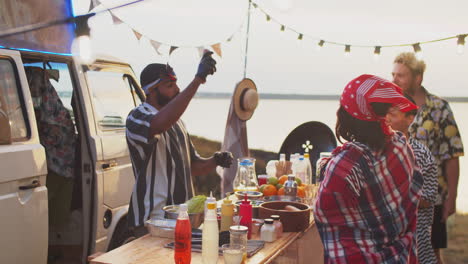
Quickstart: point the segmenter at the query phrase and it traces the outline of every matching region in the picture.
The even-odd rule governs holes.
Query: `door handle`
[[[114,161],[107,163],[103,163],[102,165],[102,169],[107,170],[105,169],[109,169],[118,165],[118,163]]]
[[[25,190],[37,188],[37,187],[41,186],[40,182],[38,180],[34,180],[31,184],[19,186],[20,191],[21,190]]]

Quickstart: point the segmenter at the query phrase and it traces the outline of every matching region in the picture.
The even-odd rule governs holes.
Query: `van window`
[[[122,73],[98,71],[87,71],[87,79],[92,91],[95,114],[99,127],[104,130],[124,129],[126,120],[128,114],[136,105],[138,103],[135,99],[136,94],[135,94],[127,76]]]
[[[0,59],[0,109],[7,112],[6,113],[8,117],[11,129],[11,133],[12,141],[19,141],[26,140],[28,136],[28,131],[23,110],[24,109],[21,104],[21,101],[18,84],[14,68],[12,62],[6,59]]]
[[[49,74],[49,80],[53,87],[54,87],[64,106],[67,109],[71,116],[74,122],[74,116],[72,106],[71,104],[73,92],[73,81],[72,83],[69,67],[66,63],[53,62],[49,62],[45,68]],[[23,64],[27,67],[32,66],[44,68],[43,62],[37,62],[33,63],[27,63]]]

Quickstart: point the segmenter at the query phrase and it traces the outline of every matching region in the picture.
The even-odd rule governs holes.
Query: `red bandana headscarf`
[[[347,84],[341,96],[340,103],[349,114],[358,119],[366,121],[379,121],[385,135],[391,135],[392,131],[388,124],[385,121],[385,117],[379,117],[374,113],[370,104],[374,102],[389,103],[403,112],[407,112],[414,109],[419,108],[412,103],[404,96],[400,87],[393,83],[377,76],[365,74],[354,79]]]

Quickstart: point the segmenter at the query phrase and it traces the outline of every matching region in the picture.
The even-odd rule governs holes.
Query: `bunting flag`
[[[169,51],[169,55],[171,55],[173,51],[174,51],[179,47],[175,46],[171,46]]]
[[[212,47],[214,52],[220,57],[222,57],[221,44],[219,43],[215,44],[210,46]]]
[[[199,55],[200,58],[203,56],[205,48],[202,46],[197,48]]]
[[[123,23],[123,21],[119,18],[112,12],[110,12],[113,22],[113,25],[118,25]]]
[[[156,52],[157,54],[161,55],[163,54],[159,52],[159,49],[161,45],[162,44],[158,42],[153,40],[150,40],[150,43]]]
[[[138,32],[134,29],[132,29],[133,32],[137,39],[140,40],[142,36],[142,34]]]
[[[99,0],[90,0],[90,4],[89,11],[90,11],[101,4]]]

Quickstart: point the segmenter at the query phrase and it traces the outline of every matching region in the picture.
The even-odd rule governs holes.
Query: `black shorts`
[[[434,249],[448,248],[447,247],[447,230],[446,223],[441,221],[442,219],[442,215],[443,209],[442,205],[436,205],[434,209],[434,216],[432,228],[432,244]]]

